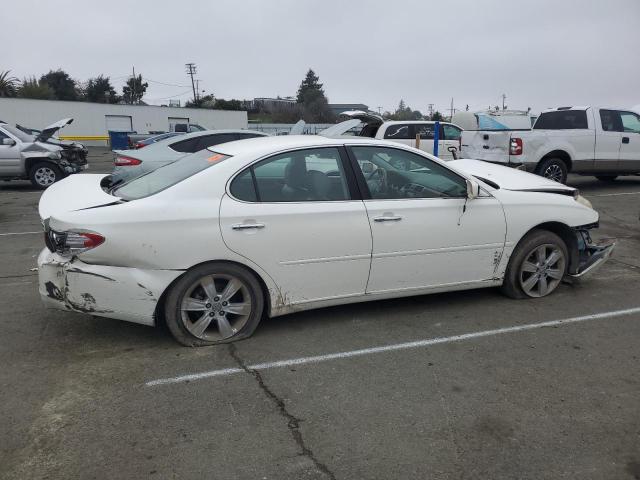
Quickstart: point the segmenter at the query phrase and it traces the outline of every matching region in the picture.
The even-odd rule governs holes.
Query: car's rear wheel
[[[60,180],[63,176],[62,171],[56,166],[47,162],[41,162],[34,165],[29,172],[29,177],[32,184],[39,189],[45,189],[54,183]]]
[[[541,161],[538,165],[536,169],[537,174],[551,180],[561,183],[566,183],[568,172],[567,164],[561,158],[548,158]]]
[[[564,242],[557,234],[544,230],[533,230],[518,245],[509,262],[502,287],[502,291],[509,297],[518,299],[543,297],[552,293],[560,284],[567,270],[568,262],[568,251]]]
[[[596,177],[599,181],[606,182],[612,182],[616,180],[618,176],[619,175],[596,175]]]
[[[172,288],[167,297],[165,308],[166,323],[176,340],[185,346],[201,346],[232,342],[251,335],[261,319],[264,303],[262,290],[258,281],[251,272],[239,266],[220,262],[213,262],[195,268],[187,272]]]

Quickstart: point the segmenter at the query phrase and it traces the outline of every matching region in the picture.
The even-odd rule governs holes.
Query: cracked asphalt
[[[37,214],[38,193],[25,182],[0,183],[0,460],[0,479],[115,479],[130,478],[303,479],[640,479],[640,313],[631,314],[394,351],[263,370],[251,368],[255,364],[533,324],[640,306],[640,176],[605,185],[589,177],[571,176],[570,183],[579,187],[602,216],[598,236],[619,238],[615,256],[592,278],[579,284],[563,285],[553,296],[533,301],[513,301],[490,289],[425,296],[324,309],[264,321],[251,339],[229,345],[192,349],[179,346],[164,329],[43,309],[37,291],[36,257],[43,244]],[[146,386],[151,380],[226,368],[241,369],[239,373],[164,385]],[[109,171],[110,153],[93,149],[90,172]]]

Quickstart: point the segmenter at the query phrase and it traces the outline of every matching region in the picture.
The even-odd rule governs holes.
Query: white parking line
[[[626,309],[564,319],[502,328],[446,337],[440,337],[409,342],[335,353],[255,364],[246,367],[251,370],[263,370],[307,364],[313,364],[331,360],[342,359],[385,352],[403,350],[461,341],[504,334],[589,321],[623,316],[640,313],[640,307]],[[148,387],[180,383],[214,377],[225,376],[244,372],[244,369],[235,367],[203,372],[153,380],[144,383]]]
[[[4,236],[21,235],[37,234],[41,234],[44,232],[42,231],[35,231],[33,232],[14,232],[4,233],[0,233],[0,236]]]
[[[621,192],[619,193],[600,194],[596,194],[590,195],[592,194],[587,194],[587,196],[602,197],[616,196],[625,195],[636,195],[640,194],[640,192]]]

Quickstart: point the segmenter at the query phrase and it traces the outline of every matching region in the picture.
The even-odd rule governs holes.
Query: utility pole
[[[192,88],[193,90],[194,104],[197,105],[198,101],[196,92],[196,88],[194,78],[194,76],[197,72],[197,68],[195,63],[189,63],[185,64],[187,74],[191,77]]]
[[[382,107],[381,106],[377,106],[378,111],[381,116],[381,109]]]
[[[132,68],[133,72],[132,80],[133,78],[131,90],[132,92],[131,100],[131,104],[135,103],[134,102],[135,96],[136,76],[135,78],[135,68],[134,65]]]
[[[507,97],[506,94],[503,93],[502,96],[502,110],[506,110],[505,102]]]
[[[199,82],[201,81],[198,79],[195,80],[196,84],[196,90],[195,88],[197,101],[199,104],[201,96],[200,95],[201,92],[200,91]]]
[[[454,101],[453,96],[451,100],[450,113],[450,120],[452,119],[454,112]]]
[[[431,119],[433,117],[434,109],[434,105],[435,104],[431,103],[429,104],[428,105],[429,118]]]

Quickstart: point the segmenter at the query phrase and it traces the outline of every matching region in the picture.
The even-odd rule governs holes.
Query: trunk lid
[[[46,189],[42,195],[39,202],[39,214],[42,220],[62,213],[106,205],[119,201],[119,198],[106,193],[101,186],[101,181],[109,174],[79,174],[77,175],[72,175],[60,181],[55,183]]]
[[[45,142],[55,134],[59,130],[65,127],[73,122],[73,118],[65,118],[54,123],[44,128],[41,132],[35,139],[36,142]]]
[[[508,167],[493,164],[477,160],[463,159],[459,160],[448,161],[448,165],[463,172],[481,179],[486,179],[496,184],[501,188],[509,190],[573,194],[576,189],[545,178],[534,174]]]
[[[462,132],[461,141],[461,156],[465,158],[470,158],[483,160],[491,162],[508,163],[510,158],[509,150],[511,135],[511,131],[468,131],[466,130]]]

